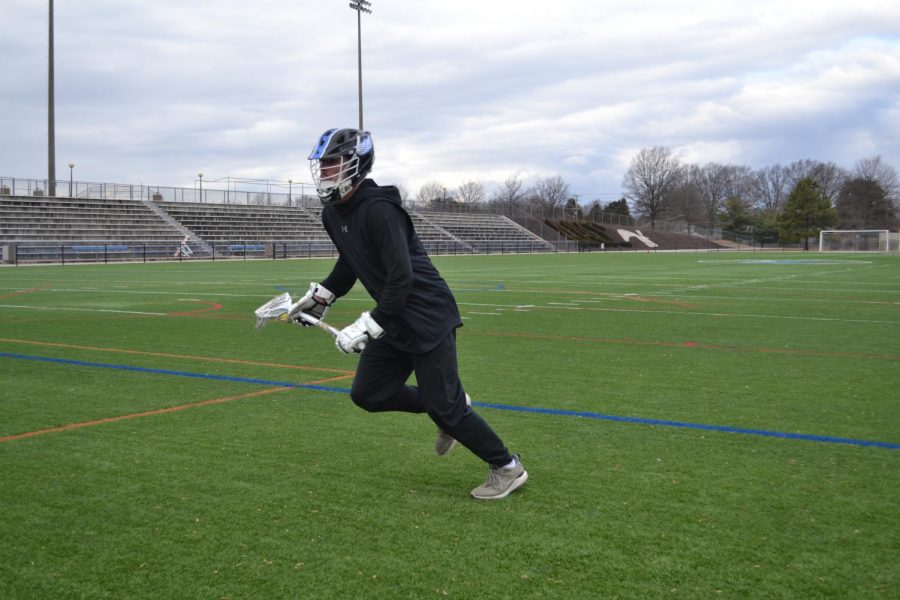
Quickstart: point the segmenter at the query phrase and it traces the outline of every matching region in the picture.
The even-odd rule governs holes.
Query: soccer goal
[[[892,235],[888,230],[826,230],[820,232],[819,241],[819,252],[884,252],[897,251],[900,240],[897,233]]]

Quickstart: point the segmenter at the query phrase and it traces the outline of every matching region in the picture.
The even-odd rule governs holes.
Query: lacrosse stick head
[[[289,293],[286,292],[273,298],[266,303],[255,310],[256,322],[256,329],[258,330],[271,320],[276,320],[287,321],[289,311],[293,303],[292,299]]]

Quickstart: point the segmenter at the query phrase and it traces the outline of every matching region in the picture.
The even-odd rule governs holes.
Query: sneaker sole
[[[522,475],[517,478],[504,493],[494,496],[477,496],[472,493],[472,497],[479,500],[498,500],[506,497],[525,483],[528,479],[528,475],[527,471],[523,471]]]

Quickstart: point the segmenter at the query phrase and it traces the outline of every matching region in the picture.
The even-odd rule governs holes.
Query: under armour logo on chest
[[[341,231],[344,233],[349,233],[349,227],[346,225],[342,225],[341,227]]]

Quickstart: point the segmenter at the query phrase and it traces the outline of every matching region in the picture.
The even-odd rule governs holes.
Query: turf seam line
[[[473,406],[500,410],[583,418],[616,422],[740,434],[824,443],[874,447],[892,450],[900,450],[900,444],[885,442],[838,437],[764,430],[646,418],[610,415],[592,412],[517,406],[482,402],[473,402]],[[159,374],[193,378],[272,386],[279,388],[295,388],[336,393],[349,394],[351,390],[315,384],[301,384],[260,379],[196,373],[164,369],[149,368],[130,365],[122,365],[0,352],[0,357],[51,363],[111,369],[152,374]]]

